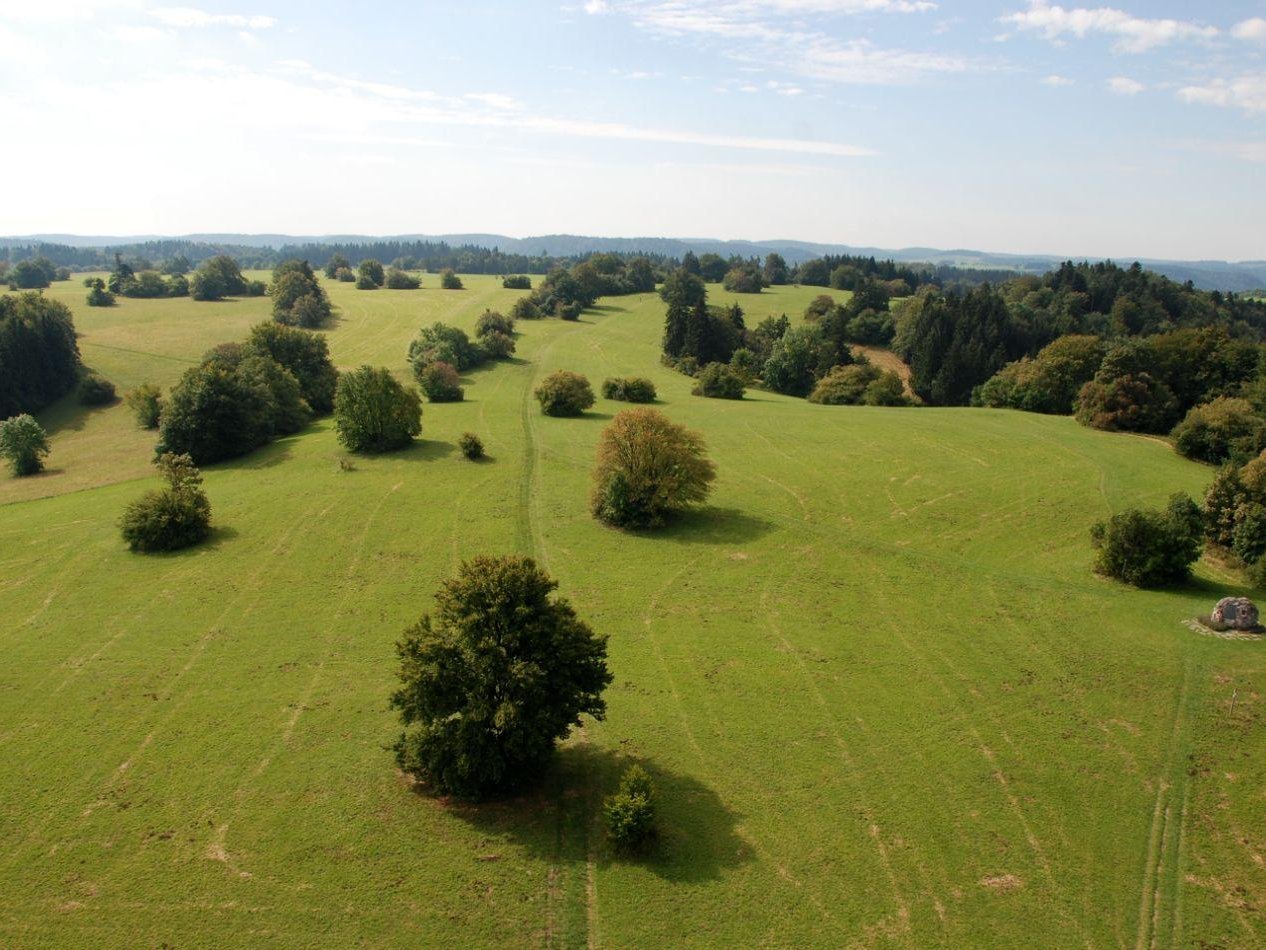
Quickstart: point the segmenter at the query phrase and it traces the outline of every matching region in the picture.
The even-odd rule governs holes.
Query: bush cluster
[[[696,383],[691,394],[713,398],[737,400],[744,398],[745,388],[743,377],[727,364],[716,362],[708,364],[695,375]]]
[[[463,284],[460,278],[452,268],[444,268],[440,274],[440,278],[441,288],[447,290],[459,290],[463,289]]]
[[[531,278],[526,275],[508,275],[503,278],[503,288],[507,289],[530,290],[532,286]]]
[[[1219,396],[1210,402],[1194,406],[1171,432],[1176,450],[1181,454],[1194,460],[1217,464],[1227,461],[1242,463],[1258,455],[1266,446],[1266,420],[1247,399]]]
[[[1173,495],[1164,511],[1131,509],[1112,516],[1108,521],[1097,523],[1092,530],[1092,541],[1098,552],[1095,567],[1099,573],[1139,587],[1156,587],[1183,582],[1189,577],[1192,564],[1200,558],[1204,543],[1205,523],[1201,510],[1186,494]]]
[[[320,327],[332,316],[333,310],[324,289],[307,261],[289,260],[274,268],[272,282],[267,291],[273,299],[273,318],[278,324],[308,328]]]
[[[464,432],[459,438],[458,442],[460,450],[465,458],[469,460],[474,461],[481,459],[485,456],[485,451],[483,443],[479,436],[470,432]]]
[[[453,402],[463,401],[464,394],[459,375],[455,367],[449,363],[441,361],[427,363],[422,370],[416,374],[419,387],[428,400],[434,403]]]
[[[609,378],[604,381],[601,388],[603,398],[634,403],[653,403],[657,397],[656,389],[652,381],[643,377],[630,377]]]
[[[122,536],[132,551],[147,553],[178,550],[200,542],[210,535],[211,510],[209,501],[202,487],[202,477],[188,454],[164,453],[155,461],[168,484],[163,490],[148,492],[125,509],[120,522]]]
[[[407,290],[415,290],[421,288],[421,278],[393,266],[386,271],[385,284],[386,289]]]

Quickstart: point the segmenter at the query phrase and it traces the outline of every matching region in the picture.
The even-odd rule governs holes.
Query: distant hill
[[[919,262],[967,268],[1013,270],[1018,273],[1041,274],[1065,260],[1086,260],[1086,255],[1023,255],[962,249],[947,250],[923,247],[891,249],[841,244],[827,244],[789,240],[740,241],[705,238],[601,237],[561,234],[517,238],[487,233],[412,234],[387,236],[342,234],[334,235],[236,234],[181,234],[177,239],[216,245],[276,249],[289,245],[385,241],[443,241],[454,247],[465,245],[498,249],[505,253],[565,257],[598,251],[655,253],[675,257],[692,252],[762,257],[771,252],[780,253],[791,265],[827,254],[862,255],[908,263]],[[1137,258],[1144,266],[1179,282],[1190,281],[1200,289],[1242,292],[1266,287],[1266,261],[1183,261]],[[65,234],[40,234],[0,238],[0,248],[41,242],[93,248],[127,245],[170,238],[158,235],[89,236]],[[1136,258],[1121,257],[1118,263],[1132,263]]]

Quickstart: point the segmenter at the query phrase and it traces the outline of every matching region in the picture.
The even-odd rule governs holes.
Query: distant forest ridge
[[[620,238],[556,235],[515,238],[502,235],[476,233],[379,237],[359,235],[300,236],[277,234],[194,234],[177,237],[151,236],[89,236],[46,234],[0,238],[0,260],[44,256],[57,265],[81,269],[112,266],[114,254],[158,261],[182,255],[194,264],[217,254],[229,254],[248,266],[268,267],[293,256],[321,264],[336,252],[353,261],[371,257],[385,262],[410,257],[431,271],[449,267],[468,273],[545,273],[554,266],[600,252],[644,255],[661,264],[679,260],[687,253],[762,259],[771,252],[781,255],[791,266],[825,256],[873,257],[927,268],[966,283],[1002,280],[1022,274],[1044,274],[1069,259],[1102,260],[1080,256],[1025,255],[919,247],[892,249],[784,240],[756,241],[648,237]],[[1266,260],[1238,262],[1138,259],[1147,269],[1200,289],[1242,293],[1266,288]]]

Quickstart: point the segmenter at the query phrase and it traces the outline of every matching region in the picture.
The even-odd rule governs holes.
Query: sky
[[[1029,0],[548,0],[330,3],[319,0],[235,0],[179,6],[157,0],[0,0],[0,233],[177,234],[200,232],[316,234],[490,233],[793,239],[894,248],[912,246],[1094,256],[1241,260],[1266,258],[1266,2],[1122,1],[1119,7]]]

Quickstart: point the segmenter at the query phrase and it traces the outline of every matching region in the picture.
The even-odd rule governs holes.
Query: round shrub
[[[168,484],[164,490],[148,492],[125,509],[120,522],[121,533],[131,550],[144,553],[177,550],[199,543],[210,534],[211,510],[209,500],[201,487],[202,477],[189,456],[166,453],[155,461]]]
[[[555,315],[565,321],[578,321],[584,308],[580,302],[565,303],[559,302],[555,308]]]
[[[441,288],[447,290],[459,290],[463,289],[463,284],[460,278],[452,268],[446,268],[441,271],[440,277],[441,281]]]
[[[607,378],[602,385],[602,394],[604,398],[635,403],[653,403],[657,397],[656,388],[651,380],[641,377]]]
[[[372,259],[365,259],[358,266],[358,278],[357,285],[358,289],[369,289],[361,287],[361,281],[370,282],[376,287],[381,287],[386,279],[383,265],[379,261]]]
[[[557,417],[572,417],[581,415],[585,410],[593,406],[595,399],[590,383],[583,375],[561,370],[548,375],[536,389],[534,393],[545,415]]]
[[[503,288],[511,289],[530,290],[532,285],[530,277],[526,275],[508,275],[503,278]]]
[[[900,376],[896,373],[891,371],[883,371],[879,377],[868,384],[862,398],[862,404],[869,406],[884,406],[893,407],[910,405],[905,393],[905,388]]]
[[[1096,524],[1092,530],[1092,540],[1098,551],[1095,568],[1098,572],[1138,587],[1157,587],[1184,582],[1189,577],[1191,566],[1200,557],[1203,545],[1204,523],[1200,510],[1188,496],[1179,492],[1173,496],[1165,511],[1131,509],[1112,516],[1108,521]]]
[[[350,451],[372,453],[388,451],[406,446],[421,432],[422,405],[417,392],[400,384],[387,369],[363,366],[354,371],[340,375],[335,398],[335,422],[338,440]]]
[[[1266,421],[1246,399],[1219,397],[1210,402],[1193,407],[1171,432],[1176,450],[1187,458],[1217,464],[1227,460],[1242,461],[1257,455],[1266,443]]]
[[[12,473],[19,477],[35,474],[43,469],[43,459],[48,455],[50,448],[46,432],[40,424],[29,414],[22,414],[0,422],[0,455],[8,460]]]
[[[470,432],[464,432],[459,438],[458,442],[460,450],[465,458],[472,461],[478,460],[484,457],[485,453],[484,446],[481,439],[475,434]]]
[[[742,377],[725,363],[713,362],[704,367],[696,376],[696,384],[692,390],[692,394],[712,398],[737,400],[744,398],[745,386]]]
[[[655,837],[656,799],[655,789],[648,773],[641,766],[633,765],[624,772],[618,792],[604,800],[603,809],[609,838],[618,850],[629,852],[640,850]]]
[[[510,316],[516,320],[522,319],[531,320],[540,319],[543,315],[540,309],[531,298],[525,296],[517,300],[511,307]]]
[[[464,394],[456,368],[450,364],[442,361],[436,361],[425,366],[417,376],[421,390],[428,400],[434,403],[454,402],[463,401]]]
[[[480,365],[486,358],[487,354],[480,344],[472,342],[463,330],[436,321],[432,326],[422,328],[409,346],[408,357],[416,376],[429,363],[437,361],[450,363],[462,372]]]
[[[356,277],[355,286],[357,290],[371,290],[378,289],[380,285],[367,274],[361,273]]]
[[[498,312],[487,310],[476,321],[475,335],[481,338],[493,332],[498,332],[508,336],[513,334],[515,321],[513,317],[508,317]]]
[[[1097,377],[1084,385],[1078,395],[1075,407],[1075,416],[1078,422],[1089,427],[1110,431],[1132,431],[1162,433],[1172,428],[1179,408],[1172,390],[1164,383],[1144,372],[1137,375],[1124,375],[1104,380]]]
[[[480,337],[480,345],[488,358],[493,359],[507,359],[515,353],[516,347],[515,341],[510,335],[497,331],[492,331]]]
[[[394,746],[398,767],[446,793],[475,797],[520,786],[541,774],[559,740],[565,738],[583,713],[601,719],[606,712],[602,692],[613,679],[606,665],[607,641],[579,619],[567,600],[550,596],[558,585],[529,558],[516,556],[478,557],[461,565],[456,576],[444,583],[436,596],[436,611],[405,631],[398,644],[400,688],[390,698],[406,729]]]
[[[356,279],[356,273],[349,267],[340,267],[335,270],[334,279],[340,282],[354,282]]]
[[[703,440],[698,434],[672,422],[658,410],[646,408],[621,411],[600,435],[591,496],[591,512],[600,520],[615,527],[644,528],[661,526],[670,515],[705,500],[715,477],[715,467],[706,457]]]
[[[110,404],[116,400],[116,390],[113,383],[96,374],[86,374],[81,380],[77,392],[78,401],[81,405],[90,406],[98,406]]]

